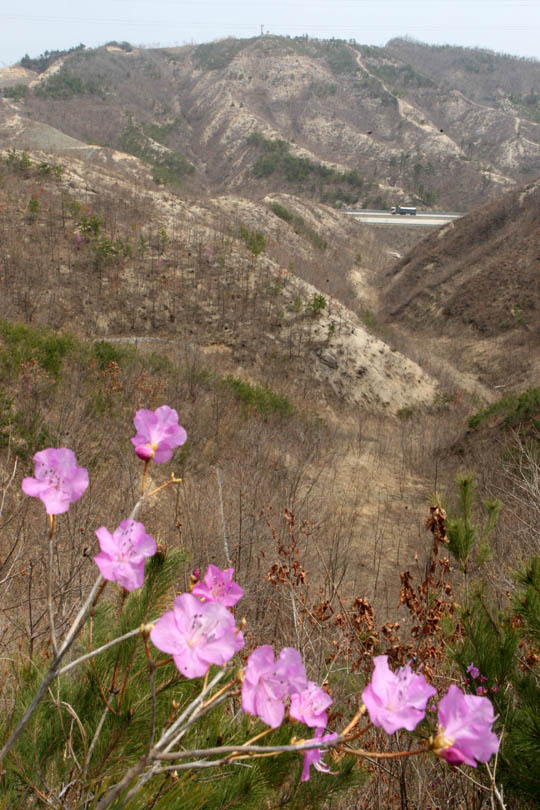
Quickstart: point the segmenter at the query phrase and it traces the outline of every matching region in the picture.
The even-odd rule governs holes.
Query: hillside
[[[188,340],[198,346],[221,352],[222,360],[264,378],[278,372],[307,386],[318,381],[330,392],[352,402],[385,406],[394,411],[407,404],[432,400],[437,383],[367,330],[355,311],[344,307],[342,300],[357,301],[348,277],[366,243],[356,224],[328,208],[304,204],[282,196],[257,203],[231,195],[191,202],[169,193],[148,189],[140,192],[122,173],[72,158],[62,166],[9,151],[7,155],[7,178],[0,190],[2,205],[0,257],[3,266],[1,315],[73,330],[82,336]]]
[[[467,71],[467,60],[478,60],[478,53],[449,49],[461,72],[432,67],[440,53],[427,47],[394,40],[385,48],[374,48],[343,41],[266,36],[245,40],[230,40],[172,49],[136,49],[126,44],[50,55],[46,60],[24,58],[24,65],[0,71],[0,89],[5,93],[0,115],[0,132],[4,143],[36,148],[54,145],[50,131],[37,128],[36,122],[54,127],[80,143],[58,140],[57,149],[107,146],[139,157],[149,166],[155,181],[213,194],[234,193],[259,198],[280,190],[314,201],[387,208],[397,200],[413,201],[420,206],[463,211],[540,172],[540,131],[538,99],[532,90],[539,76],[538,63],[490,54],[492,69]],[[441,65],[447,65],[449,52],[441,50]],[[504,83],[497,80],[502,74],[510,76]]]
[[[452,89],[424,58],[437,58],[429,48],[399,40],[381,50],[337,41],[260,37],[163,50],[133,48],[125,43],[29,58],[1,73],[0,128],[4,165],[0,196],[2,316],[75,332],[80,338],[105,339],[178,358],[178,343],[204,358],[213,373],[264,386],[343,425],[350,449],[358,418],[375,427],[374,458],[380,453],[388,459],[372,479],[392,500],[407,475],[416,494],[433,483],[433,461],[441,420],[449,434],[463,429],[472,395],[489,404],[500,385],[527,386],[538,369],[535,276],[537,184],[503,197],[502,190],[516,186],[536,159],[538,124],[501,99],[520,93],[538,68],[537,63],[492,54],[493,70],[522,78],[501,83],[501,93],[490,106],[488,85],[473,89],[457,79]],[[355,224],[334,208],[340,204],[387,205],[397,198],[462,210],[485,198],[495,201],[426,238],[402,260],[397,253],[420,237]],[[477,54],[450,49],[456,66]],[[482,71],[460,68],[471,82],[484,81]],[[363,514],[381,514],[378,498]],[[459,132],[475,134],[466,150]],[[381,287],[381,273],[391,264],[391,274]],[[347,448],[342,469],[354,463]]]
[[[538,352],[540,329],[540,293],[538,283],[540,267],[540,181],[536,181],[476,210],[468,216],[450,224],[424,239],[413,251],[396,263],[389,275],[384,295],[387,317],[423,339],[430,336],[443,353],[452,354],[454,363],[463,370],[470,371],[483,381],[498,386],[526,386],[539,377],[540,367]]]
[[[460,91],[474,101],[519,113],[521,107],[525,125],[529,121],[538,122],[539,114],[537,93],[540,64],[537,60],[524,58],[477,48],[466,48],[448,45],[438,46],[430,45],[406,38],[396,38],[387,43],[386,50],[410,65],[414,69],[431,76],[436,81],[447,88]]]
[[[395,416],[401,411],[428,409],[426,419],[436,422],[437,380],[370,330],[354,310],[360,304],[349,277],[370,279],[357,257],[377,259],[370,232],[329,208],[281,194],[257,203],[230,195],[193,201],[154,187],[136,158],[127,177],[113,152],[108,162],[11,150],[3,153],[0,215],[0,353],[5,385],[0,403],[0,474],[8,481],[14,453],[25,473],[32,453],[42,447],[71,445],[96,468],[96,507],[101,513],[120,514],[124,501],[107,480],[107,464],[129,492],[131,476],[118,443],[136,407],[156,407],[166,400],[178,409],[191,439],[180,469],[186,480],[181,522],[185,527],[180,540],[168,514],[159,519],[159,531],[172,545],[185,544],[195,565],[220,558],[216,467],[224,473],[225,518],[241,554],[250,548],[247,577],[261,558],[267,530],[260,510],[271,506],[278,517],[285,506],[315,526],[345,594],[368,593],[385,617],[400,590],[396,569],[408,563],[418,546],[418,527],[432,480],[431,463],[411,448],[418,433]],[[320,564],[310,549],[304,563],[318,583]],[[436,433],[422,426],[423,449],[436,440]],[[392,525],[399,519],[402,537],[395,544]],[[9,502],[14,510],[21,505],[18,489]],[[39,539],[31,551],[39,557]]]
[[[304,516],[318,507],[335,535],[342,520],[359,566],[345,578],[346,588],[365,587],[386,608],[397,593],[396,568],[421,547],[417,529],[427,493],[449,477],[438,465],[444,448],[449,472],[459,460],[458,442],[471,412],[496,400],[499,386],[528,387],[539,370],[537,308],[538,182],[501,196],[501,188],[517,183],[522,171],[482,175],[472,158],[462,162],[455,141],[426,123],[420,101],[437,96],[432,80],[403,68],[384,49],[266,37],[164,51],[114,46],[56,54],[2,72],[8,93],[1,99],[2,179],[0,186],[0,316],[39,329],[67,330],[79,340],[107,340],[106,356],[127,350],[141,356],[142,402],[160,403],[161,391],[175,390],[175,397],[203,397],[194,408],[217,422],[196,449],[209,501],[215,496],[213,463],[237,476],[238,436],[222,432],[223,388],[266,420],[269,413],[294,414],[289,446],[272,431],[262,444],[281,446],[288,478],[301,465],[295,489]],[[433,176],[453,199],[497,198],[471,214],[428,236],[402,259],[398,254],[420,237],[404,227],[369,228],[343,215],[334,205],[359,195],[359,204],[369,204],[379,192],[371,159],[395,172],[389,194],[410,192],[408,160],[392,159],[414,144],[434,156]],[[5,418],[8,432],[17,420],[33,425],[48,412],[38,384],[31,415],[21,389],[15,389]],[[320,436],[306,462],[304,421],[324,424],[331,446],[326,457]],[[245,464],[257,470],[261,452],[244,444]],[[366,163],[351,162],[352,143],[361,143]],[[500,123],[511,119],[510,112],[494,107],[490,114]],[[393,546],[394,521],[400,523],[403,542]],[[175,389],[165,371],[172,368],[183,382]],[[370,131],[358,134],[359,121],[369,113]],[[356,87],[358,107],[351,107],[350,87]],[[232,502],[226,514],[233,525],[237,519]],[[23,432],[26,453],[34,432]],[[450,164],[456,183],[445,181]]]

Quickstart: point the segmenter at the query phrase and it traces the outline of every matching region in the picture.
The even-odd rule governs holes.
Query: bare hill
[[[410,64],[412,68],[428,75],[448,89],[459,90],[475,101],[490,104],[504,110],[513,106],[517,111],[520,106],[527,108],[523,111],[525,118],[538,122],[539,115],[537,94],[540,63],[536,59],[519,57],[480,48],[467,48],[449,45],[430,45],[408,38],[397,38],[389,41],[385,47],[388,52]]]
[[[21,116],[48,124],[84,143],[109,146],[138,156],[149,166],[156,181],[214,193],[239,193],[260,198],[270,192],[282,191],[329,203],[386,207],[402,199],[424,206],[464,210],[540,173],[540,128],[537,97],[532,89],[539,76],[538,62],[523,60],[512,62],[514,80],[498,83],[496,94],[492,89],[493,76],[504,74],[508,59],[491,53],[492,71],[465,71],[469,84],[463,84],[459,74],[432,67],[440,53],[392,40],[386,48],[372,48],[352,42],[266,36],[243,40],[232,39],[173,49],[81,48],[43,60],[23,60],[26,72],[15,86],[13,68],[0,72],[0,86]],[[453,61],[479,60],[478,54],[452,49]],[[440,65],[448,63],[448,51],[441,51]]]
[[[58,165],[43,152],[38,155],[8,152],[6,156],[6,181],[0,189],[1,210],[2,316],[60,328],[70,328],[82,336],[162,341],[182,339],[219,357],[220,366],[263,381],[280,376],[287,387],[317,388],[322,401],[327,397],[394,411],[406,405],[432,402],[437,382],[366,329],[356,313],[341,303],[347,296],[348,277],[364,244],[363,232],[347,218],[328,208],[282,196],[258,203],[231,195],[190,201],[160,190],[138,188],[112,153],[105,161],[72,155]],[[349,296],[354,305],[356,297],[351,286]],[[144,167],[139,165],[140,181],[144,179]]]

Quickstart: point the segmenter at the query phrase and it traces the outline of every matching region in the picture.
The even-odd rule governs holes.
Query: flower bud
[[[135,447],[135,452],[138,457],[146,462],[151,460],[154,457],[156,446],[145,444]]]

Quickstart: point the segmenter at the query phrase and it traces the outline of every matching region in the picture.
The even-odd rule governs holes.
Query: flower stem
[[[354,716],[341,733],[341,736],[344,737],[357,725],[360,719],[366,712],[366,708],[363,703],[359,710]]]
[[[165,488],[174,483],[179,483],[183,480],[180,478],[178,478],[171,474],[171,478],[147,494],[146,497],[149,497],[155,494],[159,491]]]
[[[49,616],[49,620],[51,640],[54,657],[58,656],[58,649],[55,625],[54,620],[54,611],[52,591],[53,591],[53,559],[54,553],[53,539],[56,523],[56,515],[52,514],[48,514],[49,522],[48,549],[47,593],[47,607]]]
[[[141,492],[144,497],[144,491],[147,473],[149,464],[149,460],[146,460],[145,463],[142,479],[141,484]]]
[[[205,709],[209,706],[216,700],[226,691],[232,686],[236,683],[236,678],[224,685],[221,689],[205,702],[202,704],[201,709]]]

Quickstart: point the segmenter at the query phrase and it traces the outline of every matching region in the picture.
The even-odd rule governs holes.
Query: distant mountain
[[[521,112],[524,119],[535,122],[540,122],[539,94],[540,62],[534,59],[513,56],[479,48],[468,48],[446,45],[438,46],[428,45],[409,38],[397,38],[389,41],[385,48],[387,52],[409,64],[413,69],[428,75],[442,87],[461,91],[474,101],[490,105],[505,111]]]
[[[421,207],[466,210],[540,174],[540,63],[473,49],[434,48],[406,40],[393,40],[383,49],[341,41],[266,36],[243,40],[227,39],[203,45],[169,49],[138,49],[122,42],[95,49],[76,48],[64,53],[47,53],[35,59],[26,56],[18,67],[1,70],[0,138],[10,144],[10,122],[15,113],[24,121],[45,123],[84,144],[113,148],[136,156],[150,167],[156,182],[211,194],[231,192],[257,198],[282,190],[311,201],[385,208],[396,202],[411,202]],[[25,146],[24,126],[17,127],[17,145]],[[36,148],[35,125],[30,143]]]

